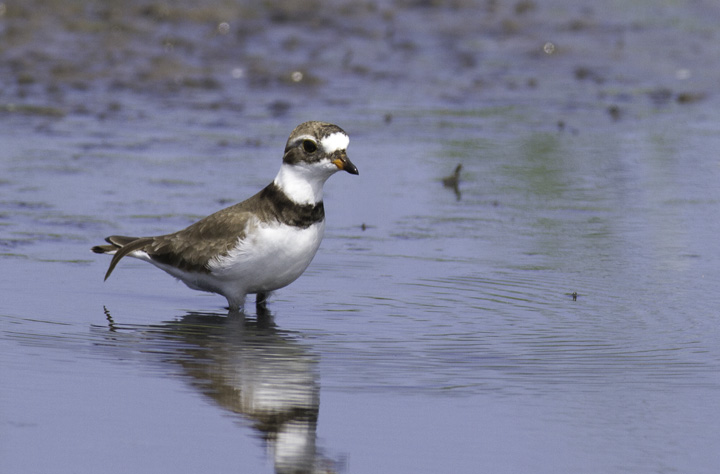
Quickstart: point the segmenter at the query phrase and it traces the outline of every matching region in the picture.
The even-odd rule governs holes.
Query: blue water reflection
[[[241,423],[251,426],[257,437],[262,440],[277,473],[296,472],[337,472],[341,464],[325,456],[317,444],[317,424],[320,405],[320,376],[318,368],[318,356],[292,332],[279,329],[270,314],[264,314],[255,319],[247,318],[241,313],[190,313],[168,323],[146,326],[126,326],[115,323],[110,311],[106,310],[108,326],[100,345],[104,357],[111,355],[105,351],[140,352],[153,355],[145,361],[155,372],[165,366],[168,374],[177,373],[192,387],[226,411],[240,416]],[[101,335],[100,328],[96,328],[96,336]]]
[[[0,471],[17,473],[270,472],[283,470],[414,473],[685,472],[715,474],[719,465],[720,331],[717,290],[720,285],[720,102],[717,65],[718,6],[707,0],[584,2],[561,0],[499,1],[438,1],[158,2],[71,2],[28,0],[0,4],[0,212]],[[289,130],[305,120],[336,122],[349,132],[351,156],[364,173],[358,179],[328,182],[326,190],[327,235],[304,276],[270,298],[275,322],[225,315],[222,299],[191,291],[143,263],[129,260],[112,280],[102,283],[108,261],[95,258],[88,249],[109,234],[157,235],[179,229],[258,190],[274,177]],[[462,163],[456,190],[442,182]]]

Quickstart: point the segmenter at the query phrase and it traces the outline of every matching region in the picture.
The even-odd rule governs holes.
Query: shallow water
[[[107,2],[43,2],[0,6],[0,73],[7,81],[0,94],[0,369],[0,471],[5,472],[553,472],[714,473],[720,465],[720,358],[718,321],[720,172],[716,57],[720,11],[712,2],[613,2],[601,11],[590,2],[466,2],[298,3],[291,7],[261,7],[217,0],[199,7],[131,2],[122,10]],[[222,297],[194,292],[140,261],[123,261],[108,282],[101,281],[109,260],[88,251],[108,234],[165,234],[254,193],[274,177],[288,132],[310,118],[336,122],[351,134],[349,154],[361,175],[336,174],[326,186],[327,233],[320,251],[304,276],[270,298],[271,318],[227,316]],[[463,164],[457,191],[441,184],[459,162]]]

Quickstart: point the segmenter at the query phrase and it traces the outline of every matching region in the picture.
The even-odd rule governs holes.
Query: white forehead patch
[[[345,133],[339,132],[335,132],[325,137],[321,140],[321,144],[326,153],[331,154],[339,150],[346,150],[349,144],[349,137]]]

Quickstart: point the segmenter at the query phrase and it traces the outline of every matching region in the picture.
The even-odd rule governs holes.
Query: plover
[[[149,262],[185,283],[189,288],[221,294],[226,298],[231,311],[242,310],[246,294],[256,294],[257,307],[264,309],[267,293],[288,285],[299,277],[309,265],[317,251],[323,236],[325,225],[323,201],[323,185],[330,176],[340,170],[357,175],[358,171],[345,152],[350,141],[347,134],[336,125],[314,121],[301,124],[292,131],[286,145],[281,167],[273,182],[249,199],[219,211],[175,233],[151,237],[110,236],[105,239],[109,244],[92,247],[93,252],[114,255],[105,276],[106,281],[122,257],[128,256]]]

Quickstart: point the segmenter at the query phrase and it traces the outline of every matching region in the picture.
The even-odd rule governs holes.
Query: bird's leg
[[[258,292],[256,295],[256,310],[258,314],[263,313],[268,313],[267,306],[267,302],[268,292]]]
[[[267,298],[269,293],[265,292],[261,292],[256,294],[256,308],[257,320],[258,328],[272,328],[275,326],[273,316],[269,309],[267,307]]]

